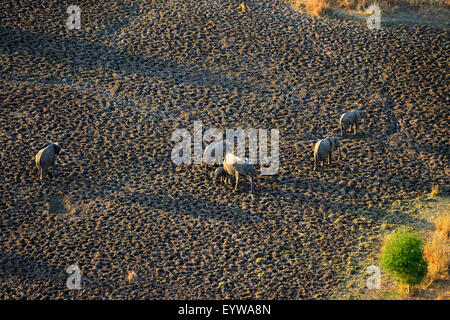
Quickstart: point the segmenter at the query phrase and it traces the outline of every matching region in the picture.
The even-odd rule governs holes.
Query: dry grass
[[[128,282],[132,282],[136,279],[137,275],[136,272],[132,271],[129,271],[128,275],[127,276],[127,280]]]
[[[366,9],[372,4],[380,5],[379,6],[383,12],[390,12],[396,7],[406,6],[413,7],[419,7],[423,6],[434,7],[445,7],[450,8],[450,0],[382,0],[378,1],[364,0],[295,0],[294,7],[298,8],[303,7],[309,12],[315,15],[320,15],[330,8],[338,8],[355,10],[359,12],[366,12]]]
[[[441,193],[439,187],[439,185],[435,184],[434,185],[433,183],[432,188],[430,195],[431,197],[435,197],[440,195]]]
[[[440,295],[435,299],[438,300],[450,300],[450,291],[449,291],[445,293],[441,295]]]
[[[435,219],[434,223],[436,231],[433,232],[432,237],[425,247],[424,253],[428,263],[428,286],[436,280],[441,279],[448,279],[448,269],[450,261],[450,248],[449,244],[450,222],[449,206],[444,206],[439,216]],[[432,195],[435,191],[437,194],[439,190],[433,186]]]
[[[450,214],[448,208],[446,208],[443,214],[436,219],[434,223],[435,225],[436,231],[440,233],[442,237],[448,240],[449,239],[450,229]]]
[[[242,2],[239,7],[240,10],[244,13],[248,11],[249,11],[249,7],[244,3],[246,2]]]
[[[448,240],[443,237],[440,233],[434,232],[431,240],[425,247],[424,252],[426,259],[428,263],[428,273],[429,285],[433,282],[438,279],[448,279],[449,252]]]
[[[324,12],[330,7],[329,0],[307,0],[305,4],[305,7],[307,11],[317,16],[321,15]]]

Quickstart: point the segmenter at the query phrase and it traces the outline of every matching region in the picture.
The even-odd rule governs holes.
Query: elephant
[[[337,149],[339,151],[339,155],[338,159],[341,159],[342,157],[339,138],[334,136],[329,136],[319,141],[315,144],[314,151],[314,171],[316,171],[319,161],[322,161],[322,169],[324,168],[324,164],[328,156],[328,164],[331,164],[332,152]]]
[[[228,174],[227,173],[224,169],[223,167],[220,167],[216,169],[213,174],[213,181],[215,185],[218,180],[219,180],[223,182],[227,183],[228,178]]]
[[[356,134],[358,130],[358,127],[360,123],[364,124],[364,120],[366,119],[366,115],[364,111],[362,110],[352,110],[352,111],[345,113],[341,115],[339,123],[340,123],[340,133],[342,137],[348,130],[348,128],[354,127],[354,134]]]
[[[60,154],[61,148],[58,143],[45,143],[43,148],[36,154],[35,159],[36,164],[38,171],[41,183],[43,183],[45,175],[48,174],[50,178],[54,178],[53,177],[55,173],[56,159],[56,155]],[[52,172],[48,171],[51,166],[52,168]]]
[[[204,151],[202,160],[205,166],[205,169],[207,169],[208,164],[213,165],[219,164],[219,165],[223,164],[224,156],[224,155],[227,150],[231,150],[232,147],[230,143],[224,140],[219,142],[212,143],[207,146]]]
[[[252,194],[255,191],[253,186],[255,177],[255,170],[253,165],[247,159],[243,159],[238,157],[231,153],[227,153],[225,159],[223,163],[223,168],[230,176],[235,177],[236,181],[234,191],[236,192],[238,188],[239,182],[239,177],[248,177],[250,184],[250,189]]]

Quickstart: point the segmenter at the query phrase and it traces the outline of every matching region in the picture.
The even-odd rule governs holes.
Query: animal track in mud
[[[65,196],[61,194],[53,194],[55,195],[50,195],[46,205],[47,212],[50,214],[63,215],[68,214],[72,215],[76,213],[77,211],[77,207],[72,204],[68,196]]]
[[[0,44],[0,70],[2,77],[30,82],[0,80],[0,139],[4,169],[1,187],[2,231],[0,235],[0,251],[15,253],[1,256],[0,266],[15,266],[2,269],[12,273],[14,287],[0,286],[1,298],[213,298],[324,298],[337,291],[345,276],[348,258],[372,254],[385,211],[373,209],[390,205],[393,199],[419,196],[435,181],[448,190],[447,178],[448,148],[444,67],[448,60],[447,33],[438,30],[412,27],[380,30],[375,34],[365,28],[295,13],[283,2],[275,0],[259,1],[260,7],[243,16],[229,1],[221,10],[204,10],[198,1],[133,1],[117,2],[97,1],[85,9],[91,20],[85,20],[85,29],[73,34],[61,29],[61,17],[46,14],[58,7],[57,0],[51,0],[35,10],[36,18],[31,23],[14,1],[1,2],[10,8],[3,11]],[[205,128],[280,128],[280,175],[258,180],[254,199],[244,192],[231,193],[226,186],[214,186],[199,167],[175,167],[170,158],[170,133],[180,127],[191,128],[194,120],[202,120]],[[339,116],[357,104],[369,110],[374,127],[362,134],[344,140],[345,158],[319,173],[312,171],[313,143],[338,129]],[[49,275],[76,261],[93,283],[76,293],[66,292],[49,276],[30,288],[28,266],[38,262]],[[66,144],[56,178],[41,188],[30,159],[43,140],[60,139]],[[132,269],[143,282],[128,283],[125,278]],[[395,120],[410,122],[395,134]],[[408,148],[390,147],[383,139],[400,143]],[[80,211],[71,215],[73,207]],[[25,169],[32,166],[32,175]]]

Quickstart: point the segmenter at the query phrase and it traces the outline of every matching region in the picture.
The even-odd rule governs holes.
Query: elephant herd
[[[220,181],[226,184],[231,184],[231,179],[234,177],[236,181],[234,191],[237,191],[240,178],[248,178],[250,183],[250,189],[252,194],[254,189],[253,187],[255,176],[255,170],[253,165],[246,159],[241,159],[230,153],[226,153],[224,159],[218,158],[218,155],[223,155],[223,151],[227,149],[228,142],[224,142],[210,145],[205,149],[204,156],[204,161],[214,166],[223,163],[222,167],[216,168],[213,175],[213,181],[215,184]],[[340,145],[340,139],[335,136],[329,136],[317,142],[314,147],[314,170],[316,171],[320,161],[322,171],[326,161],[331,165],[332,157],[332,153],[336,150],[339,152],[338,159],[342,159],[342,155]],[[353,129],[356,135],[360,124],[364,124],[366,116],[363,110],[353,110],[343,114],[340,118],[339,123],[340,132],[341,136],[345,136],[349,129]],[[209,158],[211,154],[215,154],[213,159]],[[210,152],[212,148],[217,152]],[[208,166],[205,163],[205,168]]]
[[[224,141],[215,144],[211,144],[204,150],[203,160],[205,164],[205,170],[209,165],[216,166],[221,164],[223,165],[215,169],[213,176],[213,182],[221,181],[229,185],[234,177],[235,183],[234,191],[237,191],[240,181],[247,178],[250,183],[250,190],[252,194],[254,190],[255,169],[253,164],[246,159],[239,158],[232,153],[226,153],[223,158],[224,150],[231,150],[228,142]],[[60,154],[61,148],[58,143],[45,143],[42,149],[35,155],[35,161],[41,183],[43,182],[46,175],[52,178],[55,172],[56,155]],[[338,159],[342,158],[339,138],[335,136],[329,136],[315,143],[314,150],[314,171],[321,161],[322,165],[323,170],[326,160],[331,164],[332,154],[337,149],[339,153]],[[339,121],[339,125],[341,136],[345,136],[348,130],[353,127],[355,135],[357,133],[359,126],[367,118],[363,110],[353,110],[342,115]]]

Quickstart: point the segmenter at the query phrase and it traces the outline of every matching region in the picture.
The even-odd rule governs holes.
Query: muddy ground
[[[386,209],[396,199],[410,199],[431,191],[431,184],[439,184],[443,193],[449,194],[449,131],[449,34],[447,30],[409,25],[370,31],[363,25],[312,17],[295,11],[282,1],[247,1],[250,12],[240,13],[237,1],[81,1],[81,30],[69,30],[66,26],[68,3],[53,0],[37,5],[5,1],[0,2],[0,131],[1,158],[0,187],[0,298],[52,298],[103,299],[115,298],[184,299],[260,298],[275,299],[334,298],[344,293],[346,280],[359,271],[358,262],[374,253],[384,222],[402,224],[403,216],[388,215]],[[280,129],[280,168],[278,176],[258,176],[253,196],[242,190],[233,194],[230,186],[214,185],[201,165],[175,166],[171,160],[171,132],[180,127],[192,132],[195,120],[201,120],[204,128]],[[356,108],[364,109],[371,120],[363,132],[342,138],[343,160],[334,162],[322,172],[313,172],[313,143],[329,134],[339,135],[338,120],[343,112]],[[59,141],[64,149],[58,160],[57,176],[41,187],[32,158],[46,141]],[[66,289],[67,267],[76,263],[82,271],[81,290]],[[126,278],[133,271],[137,277]]]

